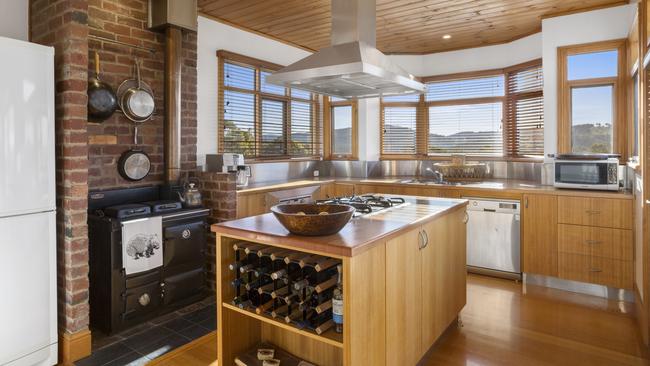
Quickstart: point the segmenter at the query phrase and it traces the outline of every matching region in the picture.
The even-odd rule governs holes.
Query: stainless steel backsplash
[[[383,177],[408,176],[429,176],[433,175],[435,161],[425,160],[394,160],[390,161],[305,161],[252,164],[250,182],[254,183],[273,182],[304,178],[314,178],[314,172],[318,171],[320,177],[378,178]],[[489,167],[491,178],[524,180],[542,182],[542,163],[485,161]]]

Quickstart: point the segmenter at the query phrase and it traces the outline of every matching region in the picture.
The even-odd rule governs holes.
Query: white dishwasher
[[[470,201],[467,211],[469,219],[467,226],[467,263],[469,272],[491,275],[508,278],[521,279],[520,255],[521,251],[520,244],[520,201],[493,199],[487,199],[464,197]]]

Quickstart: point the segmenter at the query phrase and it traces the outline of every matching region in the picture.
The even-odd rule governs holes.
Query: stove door
[[[152,312],[156,312],[161,305],[162,299],[161,285],[158,279],[158,273],[153,273],[137,279],[131,279],[127,280],[127,287],[123,296],[124,300],[124,311],[122,315],[123,320],[128,320],[136,318],[152,316]],[[130,283],[142,282],[146,280],[154,280],[150,282],[145,282],[132,287]]]
[[[191,263],[203,263],[205,256],[205,246],[206,242],[205,231],[205,226],[203,221],[197,221],[193,222],[164,228],[164,248],[163,253],[164,257],[163,264],[166,268]]]
[[[166,305],[180,302],[200,293],[205,289],[205,271],[202,265],[202,267],[173,276],[168,277],[164,279],[164,304]]]

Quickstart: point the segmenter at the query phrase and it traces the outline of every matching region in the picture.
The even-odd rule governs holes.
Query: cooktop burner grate
[[[353,206],[356,210],[355,217],[358,216],[380,211],[406,202],[402,197],[387,197],[376,195],[354,195],[352,196],[344,196],[331,198],[315,201],[320,204],[343,204]]]

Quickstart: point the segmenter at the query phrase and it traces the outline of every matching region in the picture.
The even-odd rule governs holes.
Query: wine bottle
[[[249,281],[243,277],[239,277],[241,278],[236,278],[231,281],[231,286],[233,287],[237,287],[243,285],[245,285],[250,282]]]
[[[288,264],[293,262],[294,263],[298,263],[298,264],[302,261],[307,259],[308,258],[312,255],[299,252],[294,252],[284,258],[285,263]]]
[[[247,291],[254,291],[258,293],[259,293],[259,288],[272,282],[269,278],[263,278],[258,280],[249,282],[245,284],[245,287]]]
[[[299,308],[295,308],[292,312],[284,317],[284,319],[286,323],[290,323],[293,321],[298,319],[302,317],[303,313],[304,312],[298,309]]]
[[[270,300],[258,306],[255,310],[255,311],[258,315],[263,313],[265,312],[272,307],[273,307],[274,301],[275,300],[271,299]]]
[[[286,249],[284,250],[279,250],[273,251],[270,255],[270,259],[274,261],[277,260],[283,260],[284,262],[284,258],[291,253],[295,253],[293,252],[295,251]]]
[[[254,245],[249,245],[244,248],[244,252],[247,254],[255,253],[260,249],[264,247],[263,245],[259,245],[253,244]]]
[[[290,290],[289,286],[285,286],[271,292],[271,295],[273,299],[283,297],[289,294]]]
[[[331,299],[328,300],[318,305],[315,308],[316,313],[320,314],[332,308],[333,304],[333,300]]]
[[[336,287],[334,290],[332,298],[333,318],[335,325],[335,332],[339,333],[343,333],[343,300],[342,277],[342,266],[340,263],[337,267],[338,275]]]
[[[321,256],[317,255],[312,255],[308,256],[301,258],[298,262],[301,268],[303,268],[306,266],[314,266],[312,265],[320,259],[318,258],[322,258]]]
[[[247,294],[243,294],[240,296],[235,297],[232,301],[232,303],[234,306],[238,306],[242,303],[246,301],[248,301],[248,296]]]
[[[279,306],[272,310],[271,315],[274,318],[283,317],[288,314],[287,313],[289,308],[290,307],[286,304]]]
[[[276,280],[280,278],[285,276],[287,274],[287,270],[285,269],[280,269],[270,274],[270,277],[274,280]]]
[[[251,271],[255,268],[255,264],[249,263],[250,264],[243,265],[239,267],[239,270],[241,274],[245,273],[249,271]]]
[[[329,329],[335,324],[333,320],[331,319],[327,319],[329,320],[326,320],[315,328],[316,333],[320,335],[325,332]]]
[[[337,285],[338,279],[335,275],[327,280],[320,283],[315,286],[314,287],[316,292],[319,293],[323,292]]]
[[[300,291],[310,285],[310,282],[308,278],[304,278],[300,280],[293,283],[293,289],[297,291]]]
[[[249,263],[245,260],[243,260],[241,261],[229,264],[229,269],[232,271],[237,271],[243,266],[248,264]]]
[[[263,267],[260,267],[253,270],[254,275],[259,278],[260,277],[264,274],[267,274],[270,270],[271,268],[267,266]]]
[[[273,247],[265,247],[258,249],[256,253],[257,253],[258,257],[268,256],[276,249]]]
[[[286,304],[291,304],[298,300],[299,298],[299,294],[295,292],[292,292],[292,293],[281,298]]]
[[[314,265],[314,269],[318,272],[320,272],[326,270],[335,266],[340,263],[340,260],[332,258],[326,258],[328,259],[323,259],[318,262]]]

